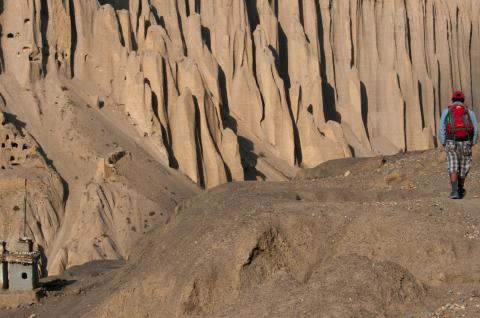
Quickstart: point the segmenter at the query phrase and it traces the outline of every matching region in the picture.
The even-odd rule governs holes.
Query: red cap
[[[452,95],[452,100],[465,100],[465,96],[463,92],[460,90],[455,91]]]

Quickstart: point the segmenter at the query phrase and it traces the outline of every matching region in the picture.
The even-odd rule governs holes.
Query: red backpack
[[[448,107],[447,124],[447,133],[451,138],[456,139],[460,139],[469,137],[473,135],[474,131],[474,127],[470,117],[468,109],[465,105],[461,104],[453,104]]]

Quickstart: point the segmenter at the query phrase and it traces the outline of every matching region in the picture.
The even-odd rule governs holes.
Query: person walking
[[[465,105],[465,96],[463,92],[459,90],[452,94],[452,104],[443,110],[440,121],[439,136],[439,140],[445,149],[449,174],[451,183],[451,190],[450,199],[460,199],[464,197],[466,192],[464,187],[466,178],[470,169],[472,162],[472,146],[476,144],[478,140],[478,123],[475,115],[472,109]]]

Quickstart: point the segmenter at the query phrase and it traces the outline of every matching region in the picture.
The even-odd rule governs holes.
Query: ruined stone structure
[[[101,158],[98,163],[97,173],[96,177],[101,178],[108,179],[116,175],[117,175],[117,171],[115,167],[115,164],[125,156],[129,154],[124,150],[120,150],[110,154],[107,158]]]
[[[12,291],[27,291],[32,290],[38,287],[39,283],[38,260],[39,262],[40,255],[38,251],[33,251],[33,243],[31,239],[22,238],[17,241],[13,251],[9,251],[6,247],[0,256],[0,263],[2,264],[3,280],[2,288],[11,290]]]

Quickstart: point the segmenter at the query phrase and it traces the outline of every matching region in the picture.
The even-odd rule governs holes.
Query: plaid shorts
[[[472,162],[472,145],[471,141],[459,141],[447,140],[445,147],[448,169],[449,173],[457,172],[460,178],[465,178],[469,172]]]

